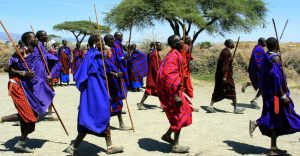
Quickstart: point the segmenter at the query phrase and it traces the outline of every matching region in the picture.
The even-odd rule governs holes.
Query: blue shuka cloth
[[[137,49],[132,52],[129,62],[130,62],[131,75],[130,73],[131,87],[134,88],[139,88],[143,86],[143,78],[147,76],[148,67],[147,60],[147,56],[142,52]]]
[[[106,129],[109,123],[110,119],[110,102],[108,92],[106,86],[106,82],[101,53],[95,48],[91,48],[86,54],[81,66],[79,67],[77,72],[75,76],[76,82],[77,80],[76,86],[80,92],[80,102],[78,116],[78,132],[87,132],[92,134],[101,135]]]
[[[289,98],[290,96],[289,89],[285,86],[285,82],[286,76],[282,75],[283,71],[282,65],[277,63],[272,60],[273,56],[274,57],[279,55],[275,53],[268,52],[264,57],[261,72],[261,82],[262,86],[261,91],[263,98],[263,108],[261,117],[257,120],[257,124],[259,127],[262,134],[271,137],[271,129],[274,129],[276,131],[276,135],[278,136],[290,134],[297,132],[300,132],[300,116],[295,112],[294,108],[294,104],[292,100],[291,100],[290,104],[285,104],[283,100],[280,99],[279,89],[282,88]],[[274,110],[274,95],[279,96],[279,112],[277,115]]]
[[[260,88],[259,78],[260,70],[263,60],[265,53],[264,48],[262,46],[258,45],[256,45],[253,50],[251,56],[248,69],[249,77],[251,81],[252,85],[254,88],[256,90]]]
[[[47,75],[44,63],[39,52],[36,47],[33,52],[24,58],[29,67],[34,73],[34,77],[31,79],[24,79],[26,78],[21,79],[22,86],[28,101],[32,108],[35,112],[41,114],[41,113],[45,113],[48,108],[52,102],[55,94],[48,84],[47,85],[46,79]],[[13,56],[10,61],[9,65],[19,70],[26,71],[27,71],[27,69],[24,63],[20,58],[16,57]]]

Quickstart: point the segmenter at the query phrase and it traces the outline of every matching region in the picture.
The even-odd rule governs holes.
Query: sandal
[[[173,146],[172,148],[172,152],[175,153],[189,153],[189,147],[181,146]]]
[[[120,146],[122,147],[116,147],[114,146],[112,147],[108,149],[107,148],[106,154],[111,154],[122,153],[124,149],[124,147]]]

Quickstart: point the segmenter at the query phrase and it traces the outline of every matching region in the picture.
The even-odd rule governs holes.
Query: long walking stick
[[[284,28],[281,34],[280,39],[280,41],[283,35],[285,30],[288,23],[288,19],[285,24]]]
[[[21,53],[17,47],[15,43],[5,27],[1,20],[0,19],[0,23],[2,27],[6,33],[8,37],[13,45],[18,54],[24,63],[28,71],[31,72],[31,70],[25,60]]]
[[[277,41],[277,46],[280,59],[282,67],[282,73],[281,71],[282,76],[284,79],[284,83],[286,91],[287,93],[288,91],[288,90],[286,78],[284,75],[284,69],[281,55],[281,51],[280,48],[278,35],[275,21],[272,17],[272,20],[274,28]],[[291,105],[289,104],[290,114],[291,112]]]
[[[58,112],[55,106],[54,107],[54,103],[52,101],[52,106],[62,126],[64,130],[67,135],[68,136],[69,136],[68,132]],[[47,71],[48,75],[51,75],[51,73],[46,62],[44,55],[38,43],[38,50],[40,53],[44,64]],[[32,26],[31,27],[33,34],[34,32],[34,30]],[[51,87],[54,91],[54,87],[53,89],[52,84],[51,82]]]
[[[96,21],[98,30],[98,34],[100,41],[101,39],[100,44],[100,49],[102,53],[102,60],[104,72],[106,81],[106,86],[109,97],[110,97],[110,92],[108,84],[108,80],[106,70],[104,58],[104,54],[102,42],[100,32],[100,26],[98,20],[98,15],[96,10],[96,6],[94,3],[94,10],[96,18]]]
[[[240,39],[240,37],[239,35],[237,42],[234,52],[232,59],[232,63],[235,56],[239,43]]]

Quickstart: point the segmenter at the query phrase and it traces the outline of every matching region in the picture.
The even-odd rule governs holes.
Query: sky
[[[51,28],[56,24],[61,23],[65,21],[88,20],[90,16],[93,22],[95,18],[93,7],[96,3],[100,24],[106,24],[103,20],[107,12],[122,1],[120,0],[0,0],[0,18],[10,33],[15,33],[22,34],[23,32],[30,31],[31,24],[35,30],[44,30],[49,34],[53,34],[64,37],[73,37],[72,34],[65,31],[55,31]],[[226,39],[230,38],[236,40],[240,36],[242,41],[255,41],[260,37],[266,37],[275,36],[272,20],[273,17],[276,22],[278,32],[280,35],[287,19],[290,20],[281,41],[282,42],[300,42],[300,20],[299,16],[300,12],[300,0],[265,0],[268,10],[266,18],[267,23],[265,28],[257,27],[250,33],[237,32],[232,34],[228,34],[224,37],[217,34],[211,35],[204,33],[200,34],[196,42],[208,41],[218,43],[222,42]],[[141,41],[145,39],[153,39],[153,30],[155,39],[164,42],[166,42],[168,36],[172,35],[173,32],[167,23],[156,22],[155,27],[149,27],[143,30],[138,30],[133,27],[132,41]],[[124,36],[124,39],[128,40],[128,32],[123,32]],[[0,32],[4,32],[2,28],[0,28]],[[112,28],[114,33],[116,29]]]

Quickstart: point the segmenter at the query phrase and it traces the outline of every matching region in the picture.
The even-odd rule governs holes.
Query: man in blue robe
[[[250,120],[249,131],[251,138],[256,127],[260,127],[259,128],[262,134],[267,136],[271,138],[271,149],[269,155],[283,155],[288,152],[285,150],[280,150],[277,146],[277,137],[279,136],[291,134],[298,132],[300,132],[300,116],[295,112],[294,108],[294,104],[290,96],[290,92],[287,85],[286,76],[283,70],[280,54],[278,54],[278,42],[276,38],[271,37],[267,39],[266,43],[267,45],[268,51],[263,59],[263,63],[261,67],[260,84],[261,82],[261,91],[263,99],[263,108],[261,117],[255,121]]]
[[[106,142],[107,146],[107,154],[112,154],[119,153],[123,151],[123,147],[119,147],[113,146],[111,139],[110,124],[109,126],[110,118],[110,99],[108,91],[106,85],[106,74],[103,67],[102,53],[97,49],[100,49],[100,39],[98,35],[93,35],[89,38],[88,42],[91,47],[86,54],[84,59],[75,76],[76,82],[76,86],[81,93],[80,98],[80,102],[78,114],[78,127],[77,125],[78,134],[75,140],[66,150],[66,152],[72,155],[76,153],[78,147],[87,134],[90,134],[101,137],[105,137]],[[109,75],[110,72],[107,68],[106,71]]]
[[[25,63],[18,54],[14,53],[9,62],[8,66],[5,67],[5,71],[9,73],[9,95],[11,96],[17,110],[19,114],[14,114],[9,116],[1,117],[0,119],[0,123],[7,122],[11,122],[20,121],[21,127],[21,135],[20,139],[14,148],[21,152],[29,153],[33,153],[34,151],[28,147],[26,147],[27,136],[35,130],[35,124],[38,120],[38,115],[46,112],[52,101],[54,96],[54,93],[45,80],[46,74],[45,67],[39,53],[33,49],[38,44],[37,40],[35,36],[32,32],[26,32],[21,37],[24,44],[21,51],[23,51],[22,55],[23,59],[24,57]],[[30,71],[26,67],[25,62],[26,62]]]
[[[115,40],[114,36],[110,35],[106,35],[104,38],[105,43],[108,48],[108,50],[109,56],[107,60],[109,63],[108,69],[109,67],[110,71],[113,71],[117,73],[122,73],[122,75],[114,75],[112,74],[108,75],[108,81],[111,99],[111,116],[113,116],[117,115],[119,122],[119,129],[122,130],[131,130],[132,128],[125,126],[122,116],[123,101],[122,100],[126,98],[127,94],[126,84],[122,69],[121,68],[120,62],[122,61],[120,57],[118,57],[115,50],[116,50],[115,45],[114,47]]]
[[[147,62],[147,56],[137,48],[136,44],[132,44],[131,47],[132,50],[131,55],[129,61],[130,69],[131,69],[130,73],[131,87],[133,90],[134,91],[140,91],[140,88],[143,87],[143,78],[147,76],[148,65]]]
[[[260,83],[259,82],[259,78],[260,70],[265,52],[264,48],[266,45],[266,39],[264,38],[259,38],[258,43],[253,49],[252,52],[248,68],[249,77],[251,82],[247,82],[242,88],[242,92],[246,92],[245,91],[247,87],[252,85],[253,87],[257,92],[257,93],[254,99],[249,102],[254,106],[254,108],[260,109],[256,101],[259,97],[261,94],[259,88]]]
[[[51,74],[52,68],[56,68],[61,67],[58,57],[57,57],[53,55],[48,52],[45,46],[45,44],[48,40],[48,37],[46,32],[42,30],[39,30],[36,34],[36,36],[38,40],[38,45],[33,49],[38,52],[41,56],[42,58],[43,56],[46,62],[46,66],[44,63],[45,68],[48,68],[50,73],[47,73],[47,70],[46,73],[50,79],[52,77]],[[57,121],[58,119],[58,118],[53,116],[53,109],[52,105],[51,105],[48,110],[48,115],[46,118],[47,120],[52,121]],[[48,82],[49,85],[52,85],[52,82]],[[45,76],[45,81],[47,81],[47,79]]]

